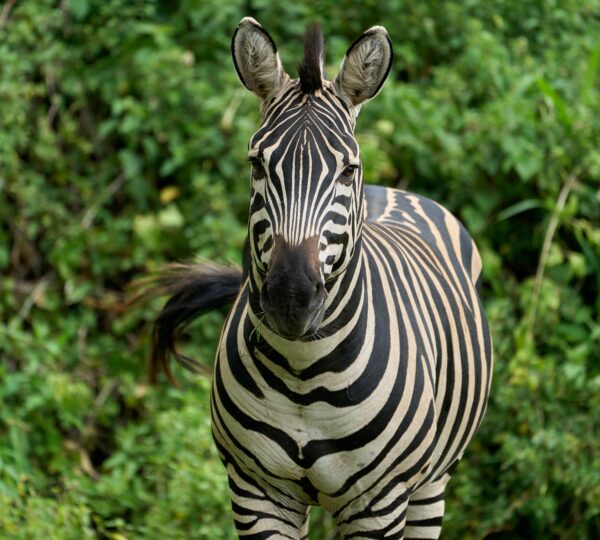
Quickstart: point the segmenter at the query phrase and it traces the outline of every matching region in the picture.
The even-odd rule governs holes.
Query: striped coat
[[[169,288],[174,294],[156,323],[153,364],[165,367],[169,351],[189,367],[191,361],[173,351],[174,332],[195,316],[229,300],[234,301],[221,335],[213,376],[212,409],[213,436],[229,478],[234,518],[239,536],[245,538],[307,538],[309,507],[318,504],[333,515],[343,538],[439,538],[444,509],[444,490],[452,472],[483,418],[491,380],[492,358],[491,338],[478,293],[482,262],[471,237],[447,210],[427,198],[399,190],[363,185],[359,149],[352,132],[360,106],[377,93],[390,70],[392,51],[388,35],[382,27],[371,28],[350,47],[335,81],[325,81],[322,72],[322,37],[317,29],[308,30],[299,80],[292,80],[283,70],[273,40],[257,22],[247,17],[240,24],[231,45],[235,64],[242,83],[260,97],[264,123],[249,144],[249,157],[253,165],[248,238],[244,272],[216,267],[199,268]]]
[[[252,524],[259,512],[271,513],[278,508],[271,526],[294,537],[293,529],[303,522],[307,505],[322,505],[335,516],[345,536],[363,529],[402,530],[408,500],[432,499],[431,505],[414,505],[415,524],[422,516],[440,518],[443,511],[442,494],[451,468],[461,456],[483,417],[490,383],[492,350],[489,333],[477,291],[482,263],[471,238],[451,214],[429,199],[397,190],[369,186],[366,191],[367,223],[364,228],[361,255],[331,296],[342,298],[343,319],[335,308],[326,313],[322,328],[335,327],[334,337],[309,342],[285,340],[264,326],[259,330],[249,302],[250,279],[244,285],[225,326],[214,372],[213,409],[214,436],[228,470],[238,525]],[[441,521],[435,518],[425,532],[436,538]],[[257,493],[266,504],[256,504]]]

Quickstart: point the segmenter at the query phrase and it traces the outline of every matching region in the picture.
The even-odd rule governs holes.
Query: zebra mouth
[[[285,339],[292,340],[302,340],[311,338],[318,330],[323,319],[325,301],[315,310],[307,313],[307,310],[298,310],[301,312],[281,314],[276,311],[263,306],[264,312],[266,316],[266,321],[273,332]]]
[[[284,339],[297,340],[309,339],[316,334],[323,317],[321,313],[317,312],[307,324],[298,323],[294,321],[277,322],[267,315],[267,320],[273,331]]]
[[[295,340],[307,339],[313,336],[319,328],[323,319],[324,309],[324,304],[315,311],[309,314],[297,314],[293,317],[290,313],[285,315],[274,313],[269,310],[265,310],[267,322],[273,331],[284,339]]]

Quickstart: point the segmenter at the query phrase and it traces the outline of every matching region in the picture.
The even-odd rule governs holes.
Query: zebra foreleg
[[[404,536],[408,499],[408,494],[399,485],[397,490],[390,491],[387,496],[379,497],[369,500],[364,497],[356,500],[345,508],[336,518],[337,526],[344,540],[351,539],[355,540],[374,539],[404,540]]]
[[[237,533],[240,538],[246,540],[261,540],[265,539],[276,540],[284,539],[303,540],[308,540],[308,506],[291,499],[285,503],[277,498],[273,497],[246,474],[230,465],[227,467],[234,520]]]
[[[444,490],[450,478],[450,475],[444,475],[442,478],[418,489],[418,490],[411,494],[407,511],[407,516],[405,532],[405,540],[422,539],[437,540],[440,536],[445,506],[444,499]]]
[[[261,540],[265,539],[276,540],[284,539],[299,540],[308,540],[308,510],[303,514],[299,512],[291,512],[271,501],[248,499],[240,503],[232,502],[234,518],[237,533],[240,539],[249,540]]]

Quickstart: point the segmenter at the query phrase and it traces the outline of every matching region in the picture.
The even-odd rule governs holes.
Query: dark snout
[[[322,320],[326,292],[321,277],[318,250],[309,239],[296,246],[289,245],[280,238],[276,238],[268,267],[268,271],[261,290],[261,306],[266,315],[269,324],[275,332],[288,339],[296,339],[315,333]]]

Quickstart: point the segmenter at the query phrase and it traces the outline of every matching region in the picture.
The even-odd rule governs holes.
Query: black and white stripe
[[[367,199],[376,207],[384,197],[385,206],[379,215],[369,215],[363,234],[360,254],[329,293],[332,300],[326,311],[318,340],[288,342],[263,325],[252,307],[251,278],[245,285],[227,323],[214,374],[213,414],[215,438],[230,472],[234,508],[253,508],[254,532],[261,531],[260,513],[273,514],[272,520],[292,521],[297,528],[304,519],[305,505],[321,504],[335,516],[344,537],[372,537],[409,538],[438,538],[443,512],[443,492],[452,466],[457,462],[482,419],[490,383],[492,350],[489,333],[476,290],[480,269],[480,260],[468,235],[451,215],[431,201],[399,191],[368,188]],[[252,480],[262,503],[238,497],[237,474]]]
[[[492,342],[478,293],[482,265],[474,243],[461,224],[443,207],[423,197],[398,190],[363,186],[359,149],[353,134],[358,108],[378,91],[389,70],[392,49],[384,29],[376,26],[364,34],[350,47],[338,76],[332,83],[321,77],[321,51],[308,51],[300,75],[308,80],[292,80],[284,72],[272,39],[256,21],[243,19],[231,46],[240,79],[262,99],[263,124],[249,143],[249,156],[253,164],[248,238],[249,258],[241,286],[223,330],[214,368],[212,400],[213,436],[228,474],[236,529],[241,538],[307,538],[309,506],[321,505],[334,516],[343,538],[439,538],[444,508],[444,491],[451,473],[483,418],[491,380]],[[208,301],[195,304],[198,312],[213,306]],[[320,43],[313,35],[306,43]],[[271,69],[258,70],[260,62]],[[195,283],[209,283],[205,276]]]
[[[358,146],[353,136],[354,122],[348,108],[334,92],[329,83],[318,95],[302,93],[299,81],[295,81],[269,106],[262,126],[252,138],[248,155],[254,166],[250,206],[250,230],[252,254],[259,268],[264,270],[277,235],[290,244],[299,244],[309,237],[318,236],[324,275],[337,274],[346,266],[354,251],[345,248],[354,245],[358,232],[356,227],[362,223],[362,182],[332,182],[330,178],[339,178],[345,169],[359,168]]]

